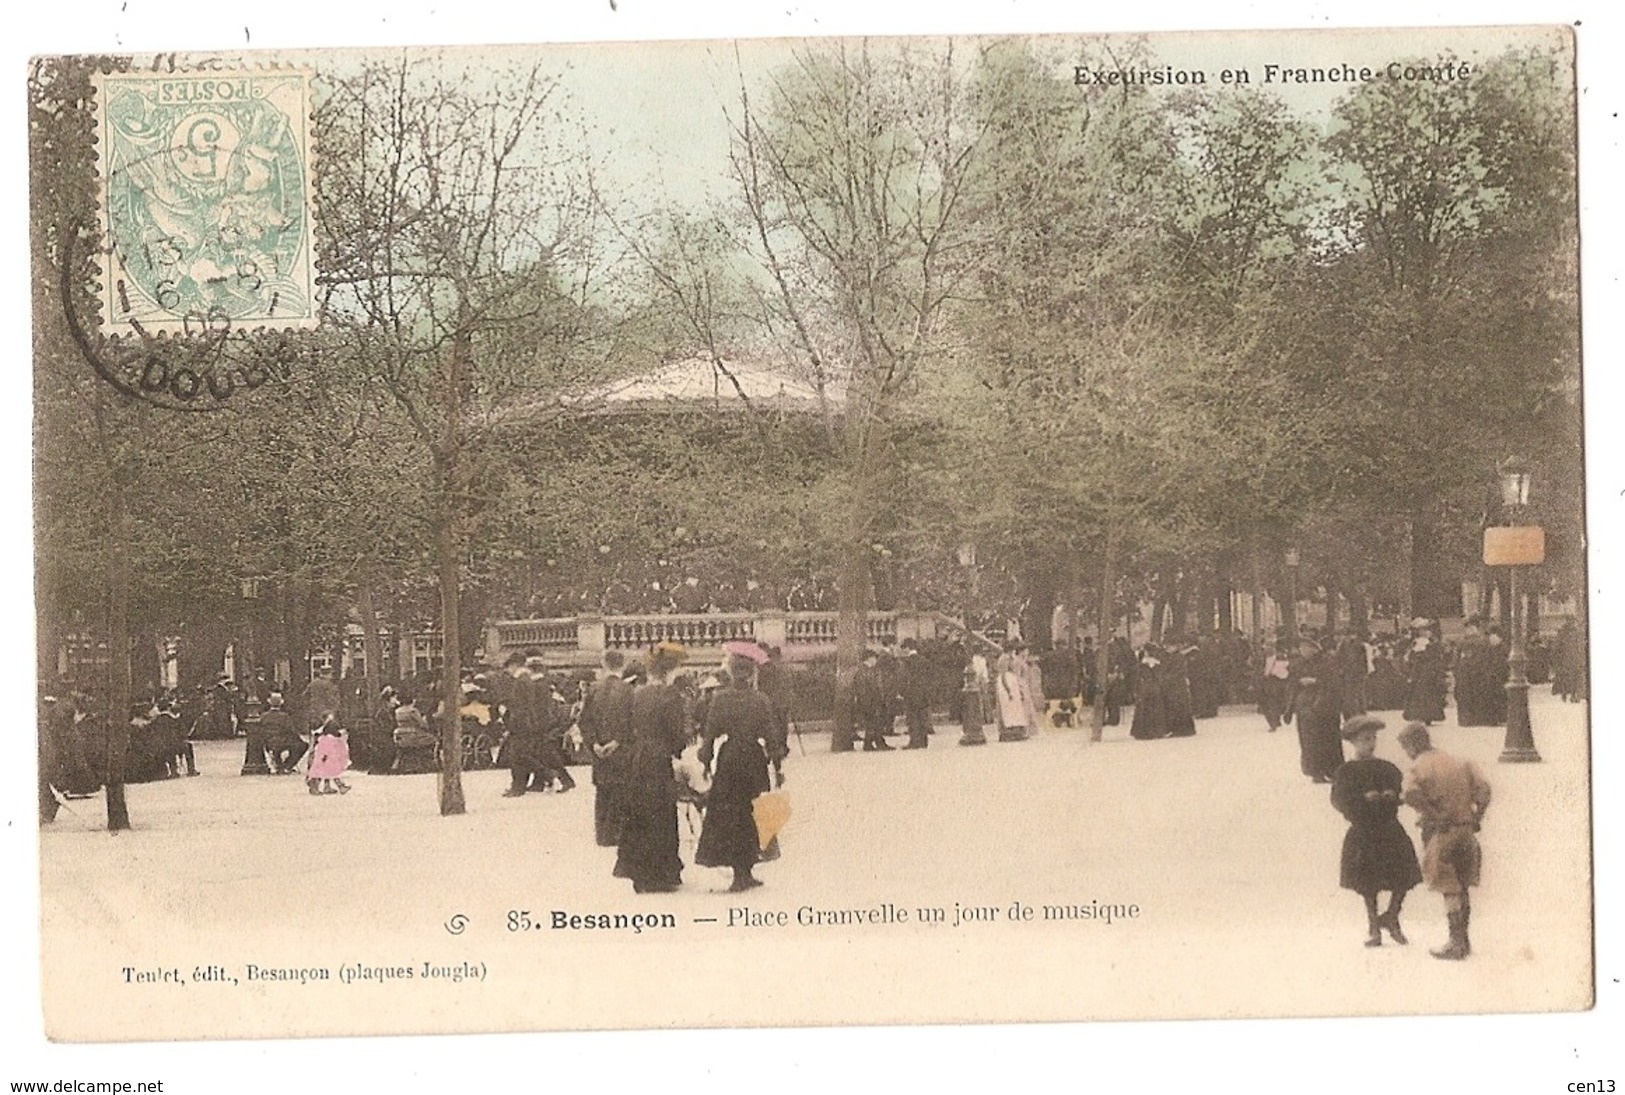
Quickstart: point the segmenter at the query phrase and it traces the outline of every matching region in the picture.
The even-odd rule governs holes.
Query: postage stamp
[[[196,72],[126,72],[107,74],[97,80],[98,196],[103,229],[101,302],[108,333],[217,331],[228,328],[309,327],[316,323],[313,289],[311,91],[308,70],[243,70]]]

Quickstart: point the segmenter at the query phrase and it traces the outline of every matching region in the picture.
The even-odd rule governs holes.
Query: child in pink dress
[[[350,764],[349,749],[342,730],[330,714],[319,730],[319,736],[315,745],[307,774],[307,786],[311,794],[349,793],[350,786],[342,777]]]

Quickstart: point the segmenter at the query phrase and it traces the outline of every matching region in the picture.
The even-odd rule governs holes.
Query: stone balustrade
[[[754,612],[588,615],[554,619],[499,620],[487,628],[485,659],[497,665],[514,651],[539,650],[550,665],[561,668],[596,665],[605,650],[616,649],[632,655],[662,641],[677,642],[689,650],[691,662],[720,663],[724,644],[732,641],[761,642],[780,648],[786,661],[807,661],[833,653],[837,636],[837,612],[763,610]],[[889,647],[909,638],[923,640],[938,637],[940,619],[933,613],[870,612],[865,628],[867,646]]]

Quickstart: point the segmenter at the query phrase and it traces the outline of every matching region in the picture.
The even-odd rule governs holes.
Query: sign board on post
[[[1489,566],[1538,565],[1544,561],[1545,551],[1544,528],[1537,526],[1523,527],[1489,527],[1484,530],[1483,562]]]

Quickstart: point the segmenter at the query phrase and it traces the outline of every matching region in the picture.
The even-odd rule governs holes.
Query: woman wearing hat
[[[685,706],[681,693],[670,683],[673,672],[687,659],[683,646],[665,642],[656,645],[647,656],[648,683],[638,688],[632,698],[630,721],[632,743],[628,777],[626,811],[614,876],[631,879],[636,893],[670,893],[680,888],[683,865],[678,853],[678,808],[672,763],[687,745]]]
[[[1405,659],[1407,688],[1403,716],[1406,720],[1429,724],[1443,721],[1447,681],[1447,663],[1443,648],[1430,621],[1420,617],[1411,621],[1412,642]]]
[[[727,670],[728,684],[714,690],[708,706],[704,735],[714,757],[707,809],[695,857],[699,866],[732,868],[733,876],[730,892],[740,892],[761,885],[752,870],[762,855],[751,803],[759,795],[771,789],[769,751],[774,732],[774,714],[769,699],[751,688],[751,664],[731,653]]]
[[[1134,674],[1133,710],[1129,735],[1137,740],[1152,740],[1168,736],[1168,727],[1165,699],[1165,688],[1162,680],[1164,652],[1158,643],[1148,642],[1141,650]]]
[[[1351,743],[1356,757],[1338,767],[1332,783],[1331,803],[1351,823],[1342,843],[1340,863],[1340,886],[1362,895],[1368,919],[1367,948],[1382,944],[1382,929],[1386,929],[1395,943],[1407,943],[1398,918],[1406,894],[1423,879],[1413,844],[1397,816],[1404,778],[1396,765],[1374,756],[1377,734],[1386,725],[1375,716],[1363,715],[1351,719],[1342,729],[1342,737]],[[1385,890],[1390,894],[1387,910],[1378,914],[1378,895]]]
[[[1340,734],[1342,715],[1340,678],[1335,660],[1314,640],[1304,635],[1299,641],[1299,657],[1292,662],[1293,694],[1293,712],[1298,728],[1301,770],[1316,783],[1329,783],[1344,759]]]
[[[1289,640],[1281,638],[1274,641],[1273,652],[1265,656],[1262,679],[1259,690],[1259,710],[1265,717],[1269,732],[1275,732],[1289,713],[1291,705],[1291,653]]]

